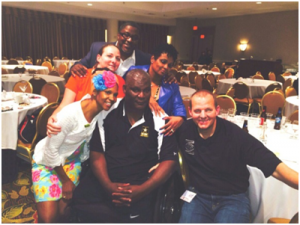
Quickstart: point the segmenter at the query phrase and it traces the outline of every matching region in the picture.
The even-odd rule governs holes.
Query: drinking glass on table
[[[228,112],[228,110],[226,109],[220,109],[220,117],[227,120]]]
[[[234,119],[234,118],[236,111],[234,108],[229,108],[228,110],[228,114],[230,118],[230,122],[231,120],[233,123]]]
[[[294,120],[291,125],[292,127],[292,131],[293,129],[294,133],[291,138],[293,139],[297,139],[297,134],[299,127],[298,120]]]
[[[267,117],[267,127],[270,128],[273,126],[274,126],[274,120],[272,119],[273,115],[272,113],[266,113]]]
[[[252,127],[257,127],[259,124],[259,118],[258,120],[259,114],[257,113],[252,113],[251,112],[250,117],[251,122],[250,123]]]

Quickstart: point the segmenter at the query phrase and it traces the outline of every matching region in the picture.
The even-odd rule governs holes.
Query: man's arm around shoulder
[[[272,176],[288,185],[293,188],[298,189],[299,180],[298,173],[292,169],[290,168],[285,164],[281,162],[282,163],[279,163],[272,175]]]

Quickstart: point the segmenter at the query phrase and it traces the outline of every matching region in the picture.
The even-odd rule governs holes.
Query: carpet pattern
[[[37,216],[36,205],[33,194],[32,189],[31,172],[30,168],[18,172],[17,179],[10,183],[2,184],[2,223],[37,223]]]

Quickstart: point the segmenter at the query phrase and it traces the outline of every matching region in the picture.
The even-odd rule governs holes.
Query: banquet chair
[[[8,74],[8,71],[4,68],[2,68],[2,74]]]
[[[265,90],[265,94],[269,92],[274,90],[276,88],[281,89],[281,87],[282,87],[280,83],[276,82],[273,83],[270,84],[270,86],[269,84]]]
[[[44,66],[48,68],[50,72],[51,70],[52,72],[53,67],[51,63],[52,62],[46,61],[44,61],[41,66]]]
[[[31,61],[27,60],[22,63],[24,65],[33,65],[33,63]]]
[[[258,71],[256,72],[255,76],[256,74],[261,75],[261,73],[262,72]]]
[[[60,95],[60,90],[56,83],[46,83],[42,88],[40,94],[48,99],[48,103],[58,102]]]
[[[278,75],[276,78],[276,81],[283,83],[281,84],[284,85],[285,81],[284,77],[282,75]]]
[[[43,60],[44,62],[47,61],[51,63],[51,59],[47,56],[45,56]]]
[[[62,60],[68,60],[68,57],[62,57]]]
[[[195,86],[197,90],[201,90],[202,88],[202,81],[204,78],[203,77],[205,76],[201,75],[199,75],[195,77]]]
[[[233,98],[227,95],[218,95],[216,98],[216,100],[221,109],[225,109],[234,108],[236,111],[236,104]]]
[[[176,78],[178,83],[180,83],[182,75],[183,76],[187,76],[185,72],[181,71],[178,71],[176,74]]]
[[[21,89],[20,87],[22,87],[26,86],[26,90],[24,92],[27,93],[33,93],[33,88],[30,82],[29,82],[25,80],[20,80],[22,81],[19,81],[15,83],[12,91],[15,92],[23,92]]]
[[[57,72],[59,71],[53,70],[49,72],[48,75],[56,76],[60,76],[61,75]]]
[[[289,72],[285,72],[281,75],[284,76],[288,76],[293,75]]]
[[[269,223],[276,223],[281,224],[294,223],[298,224],[299,223],[298,218],[298,211],[291,219],[283,218],[279,218],[273,217],[275,218],[271,218],[266,222]]]
[[[285,97],[285,95],[282,89],[280,88],[275,88],[274,91],[276,91],[280,93]]]
[[[195,71],[195,68],[193,66],[189,66],[188,68],[187,66],[187,70],[191,71]]]
[[[25,59],[27,61],[33,62],[33,60],[31,56],[26,56]]]
[[[42,60],[40,59],[36,59],[36,61],[35,65],[41,65],[42,64]]]
[[[33,93],[36,94],[40,94],[41,92],[41,90],[44,85],[45,84],[47,83],[45,79],[44,81],[44,79],[37,76],[34,76],[34,77],[29,80],[29,81],[32,85],[33,89]]]
[[[205,79],[203,79],[202,82],[202,89],[207,90],[211,92],[213,92],[214,89],[213,88],[209,80]]]
[[[21,57],[17,57],[14,59],[19,60],[23,60],[23,58]]]
[[[220,72],[220,70],[215,64],[210,70],[214,72]]]
[[[199,70],[199,66],[197,62],[193,62],[192,65],[195,69],[195,70]]]
[[[263,97],[261,103],[261,107],[262,109],[265,105],[267,109],[265,110],[269,113],[273,113],[271,114],[276,115],[278,111],[278,108],[281,107],[283,112],[283,110],[285,103],[285,99],[283,95],[279,92],[275,91],[273,91],[266,93]]]
[[[248,108],[247,113],[249,114],[251,106],[253,102],[253,99],[248,97],[249,93],[249,86],[242,82],[235,82],[237,83],[233,84],[234,92],[234,99],[236,103],[236,104],[240,104],[248,106]]]
[[[227,69],[226,69],[225,73],[224,73],[227,79],[228,78],[233,78],[235,72],[233,68],[229,68]]]
[[[188,74],[189,80],[191,87],[196,88],[195,81],[195,77],[199,75],[198,74],[196,71],[192,71]]]
[[[59,57],[58,56],[54,56],[52,60],[52,61],[55,60],[59,60]]]
[[[58,70],[59,75],[63,75],[64,73],[68,71],[68,67],[66,63],[63,63],[59,65]]]
[[[260,74],[256,74],[251,77],[254,79],[259,79],[264,80],[264,77]]]
[[[227,90],[226,95],[231,97],[234,98],[235,90],[233,87],[231,87]]]
[[[17,60],[15,59],[10,59],[9,61],[8,59],[7,65],[18,65],[19,64]]]
[[[187,76],[185,75],[181,77],[180,82],[180,86],[190,87],[191,86]]]
[[[190,97],[184,97],[182,98],[183,102],[184,106],[185,106],[187,117],[187,119],[191,117],[191,115],[189,113],[190,99]]]
[[[285,90],[285,96],[286,98],[292,96],[297,96],[297,93],[294,87],[290,86],[288,86]]]
[[[299,121],[299,111],[297,110],[295,110],[292,114],[288,116],[288,118],[291,122],[291,123],[295,120]]]
[[[268,76],[269,80],[277,81],[276,80],[276,76],[274,72],[269,72]]]
[[[209,80],[210,83],[213,89],[214,88],[216,87],[216,83],[215,76],[212,74],[207,74],[206,79]]]
[[[65,79],[65,83],[67,83],[70,76],[70,74],[68,70],[66,73],[65,71],[65,74],[59,77],[61,77]]]
[[[26,70],[25,67],[20,67],[18,66],[14,68],[13,73],[14,74],[23,73],[21,74],[25,73]]]
[[[289,86],[293,86],[293,82],[292,78],[288,78],[290,79],[287,79],[283,85],[283,88],[282,88],[285,94],[286,87],[287,88]]]
[[[37,118],[36,123],[36,132],[34,137],[32,143],[24,143],[19,139],[18,138],[17,151],[17,156],[22,159],[30,163],[32,162],[32,157],[34,149],[37,143],[43,138],[47,136],[46,131],[47,133],[47,126],[48,118],[52,115],[53,111],[60,105],[57,103],[50,103],[45,106],[40,112]]]

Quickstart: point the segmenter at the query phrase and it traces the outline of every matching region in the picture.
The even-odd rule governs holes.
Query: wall
[[[291,11],[271,13],[250,15],[212,19],[200,20],[196,21],[198,26],[215,26],[216,28],[214,44],[213,57],[214,62],[230,61],[241,58],[250,58],[251,56],[255,59],[262,59],[271,60],[282,59],[283,64],[291,64],[295,66],[298,61],[298,10],[296,11]],[[176,45],[180,54],[180,60],[187,61],[191,60],[190,52],[191,46],[192,27],[195,21],[185,20],[178,19],[175,33]],[[242,39],[247,39],[250,47],[244,52],[240,52],[238,49],[238,45]]]

